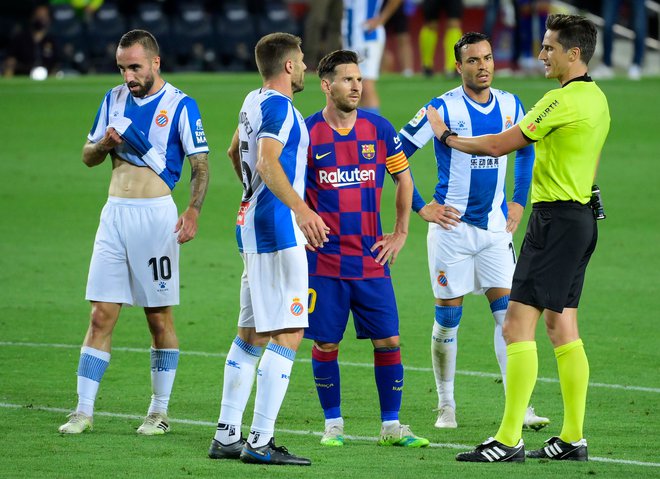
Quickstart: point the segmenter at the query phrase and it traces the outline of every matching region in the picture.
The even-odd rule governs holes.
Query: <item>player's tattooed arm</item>
[[[189,206],[196,208],[198,212],[200,212],[208,189],[209,180],[208,153],[199,153],[188,157],[191,165],[191,196]]]
[[[195,237],[198,227],[198,217],[202,207],[208,188],[209,177],[208,162],[208,153],[200,153],[189,156],[189,160],[191,165],[191,195],[189,205],[179,218],[175,227],[175,233],[178,233],[177,241],[181,244],[191,240]]]

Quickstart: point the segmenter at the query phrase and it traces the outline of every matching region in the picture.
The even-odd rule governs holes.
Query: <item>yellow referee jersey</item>
[[[592,81],[584,81],[584,76],[566,83],[562,88],[549,91],[524,117],[519,123],[522,133],[536,142],[536,158],[533,170],[531,194],[531,202],[576,201],[583,204],[589,203],[591,196],[591,189],[599,157],[610,127],[610,117],[607,99],[599,87]]]

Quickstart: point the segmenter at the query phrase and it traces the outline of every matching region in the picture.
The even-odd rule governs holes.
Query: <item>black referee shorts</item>
[[[510,299],[525,304],[561,313],[564,308],[577,308],[581,294],[587,265],[596,245],[598,233],[595,219],[589,205],[583,205],[576,202],[559,201],[547,203],[534,203],[530,218],[514,274]]]
[[[441,10],[445,11],[447,15],[447,18],[456,19],[461,19],[463,12],[463,0],[423,0],[422,7],[423,17],[425,21],[437,21]]]

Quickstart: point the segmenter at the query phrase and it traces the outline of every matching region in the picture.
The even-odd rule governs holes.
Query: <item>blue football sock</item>
[[[312,347],[312,368],[316,387],[321,406],[323,408],[325,419],[332,419],[341,417],[341,403],[340,372],[338,362],[338,350],[330,352],[322,351],[315,347]]]
[[[375,377],[380,403],[382,421],[395,421],[399,419],[403,387],[404,371],[403,366],[401,362],[400,349],[398,348],[376,348],[374,351],[374,369]]]

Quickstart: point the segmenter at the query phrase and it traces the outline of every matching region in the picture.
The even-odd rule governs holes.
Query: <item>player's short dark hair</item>
[[[264,79],[269,79],[282,72],[284,68],[284,63],[290,55],[299,49],[302,42],[300,37],[287,33],[277,32],[263,36],[256,45],[255,50],[255,58],[259,72]]]
[[[490,37],[482,33],[476,32],[468,32],[463,34],[456,44],[454,46],[454,55],[457,62],[462,62],[462,53],[461,49],[466,45],[478,43],[484,41],[491,42]]]
[[[546,30],[558,31],[558,41],[562,46],[565,51],[572,48],[579,48],[580,52],[580,58],[586,66],[594,54],[597,40],[597,30],[595,24],[586,18],[578,15],[553,14],[548,16],[546,23]]]
[[[159,56],[159,46],[155,37],[148,31],[139,29],[135,29],[124,34],[120,39],[118,47],[121,48],[128,48],[136,44],[140,44],[144,48],[145,52],[152,54],[154,56]]]
[[[354,51],[346,50],[336,50],[324,56],[320,61],[317,68],[318,76],[322,79],[330,77],[333,79],[335,74],[335,70],[337,66],[347,64],[358,64],[358,56]]]

